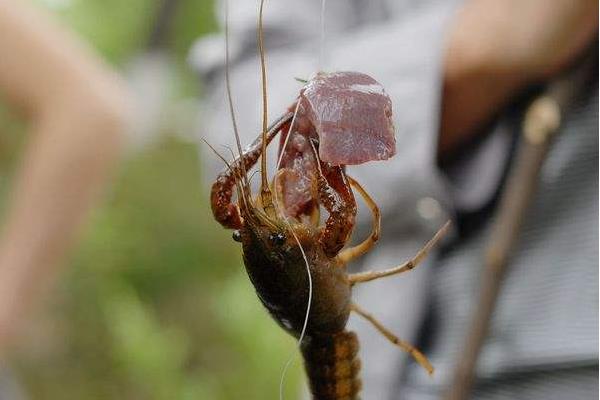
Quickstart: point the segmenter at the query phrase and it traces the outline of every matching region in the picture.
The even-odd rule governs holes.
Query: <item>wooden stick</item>
[[[490,320],[496,303],[502,280],[511,251],[517,239],[520,227],[536,188],[540,171],[551,143],[551,139],[560,126],[561,112],[572,100],[582,87],[589,74],[590,68],[594,63],[587,59],[573,73],[551,85],[546,92],[530,105],[524,118],[521,141],[514,166],[509,175],[506,188],[500,203],[498,212],[486,250],[478,300],[463,346],[462,358],[458,361],[452,383],[444,396],[444,400],[466,400],[470,394],[474,379],[474,371],[481,348],[487,333]]]

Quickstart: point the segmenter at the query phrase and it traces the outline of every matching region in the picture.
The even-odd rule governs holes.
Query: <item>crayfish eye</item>
[[[274,233],[269,236],[269,240],[274,244],[277,245],[281,245],[285,243],[287,238],[286,237],[283,233]]]
[[[242,241],[242,237],[240,231],[238,230],[234,230],[232,234],[232,239],[237,242],[241,242]]]

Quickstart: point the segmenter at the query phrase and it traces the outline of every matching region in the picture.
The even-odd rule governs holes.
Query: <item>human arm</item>
[[[460,9],[451,25],[445,58],[439,148],[440,154],[451,152],[471,137],[481,125],[489,121],[519,91],[528,85],[541,82],[550,78],[573,61],[590,43],[597,36],[598,24],[598,2],[594,0],[561,0],[557,1],[533,0],[521,1],[468,0]]]
[[[15,110],[22,113],[29,122],[29,139],[11,196],[0,240],[0,353],[29,303],[53,274],[69,246],[90,207],[97,198],[117,159],[121,136],[128,118],[129,94],[117,77],[78,40],[37,10],[20,1],[0,0],[0,93]]]

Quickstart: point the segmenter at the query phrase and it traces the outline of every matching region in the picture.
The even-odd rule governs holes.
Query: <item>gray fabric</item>
[[[473,391],[472,398],[490,400],[530,400],[534,399],[555,400],[589,400],[598,398],[598,365],[563,369],[557,368],[540,371],[520,371],[510,374],[499,376],[491,380],[479,379]],[[408,385],[402,389],[402,395],[394,398],[428,400],[440,399],[439,393],[434,387],[420,388]]]
[[[577,366],[598,366],[598,94],[596,89],[570,111],[542,169],[539,188],[523,226],[518,247],[511,258],[509,270],[504,281],[489,335],[483,348],[477,370],[478,376],[487,381],[487,391],[507,384],[503,375],[534,371],[548,371],[548,379],[552,379],[553,369],[559,369],[569,375]],[[460,349],[477,294],[483,247],[489,235],[490,222],[486,227],[440,260],[439,266],[431,276],[433,301],[432,308],[436,333],[432,347],[427,352],[437,369],[435,382],[431,382],[416,368],[412,368],[405,381],[415,393],[439,390],[451,377],[451,368],[460,356]],[[541,386],[528,398],[544,398],[545,387]],[[396,398],[422,398],[416,395]],[[597,392],[598,381],[596,376],[595,387]]]
[[[456,211],[465,213],[474,212],[492,201],[506,172],[507,157],[514,143],[516,129],[515,118],[517,118],[516,124],[520,122],[520,118],[511,114],[501,118],[493,127],[490,133],[481,140],[475,148],[469,149],[467,154],[445,167],[444,171],[448,180],[447,189],[453,205]]]
[[[597,358],[598,299],[597,206],[598,162],[597,93],[571,112],[545,166],[538,197],[523,229],[522,246],[516,254],[504,287],[490,337],[484,348],[475,398],[489,399],[512,398],[534,399],[585,398],[597,388]],[[327,0],[327,70],[354,70],[367,73],[382,83],[393,100],[398,155],[389,161],[349,169],[383,209],[382,237],[377,247],[351,268],[378,269],[394,266],[408,259],[425,243],[449,216],[460,210],[476,210],[489,200],[498,187],[508,148],[506,137],[512,135],[517,125],[500,124],[496,132],[462,167],[462,180],[448,179],[434,166],[441,86],[440,74],[446,29],[458,2],[448,1]],[[357,286],[352,297],[400,337],[415,344],[427,319],[431,346],[424,349],[437,369],[433,381],[364,321],[352,316],[349,325],[360,337],[364,387],[361,397],[366,400],[407,398],[422,399],[435,398],[449,379],[449,368],[455,361],[478,282],[482,247],[486,238],[487,226],[470,238],[460,240],[454,250],[435,263],[433,257],[409,274]],[[266,31],[271,33],[268,58],[270,116],[277,116],[292,102],[301,86],[292,77],[310,77],[318,63],[320,0],[303,1],[301,13],[295,0],[267,2]],[[260,130],[259,65],[253,53],[255,44],[255,5],[245,1],[232,22],[232,47],[236,48],[232,70],[232,84],[243,143],[248,143]],[[191,54],[191,61],[207,79],[208,96],[200,117],[201,135],[214,145],[233,144],[222,76],[222,37],[212,37],[197,44]],[[208,150],[202,156],[208,185],[222,166]],[[356,237],[364,237],[370,229],[370,211],[361,205]]]

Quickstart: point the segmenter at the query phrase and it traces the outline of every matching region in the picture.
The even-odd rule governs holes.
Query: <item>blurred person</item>
[[[0,0],[0,94],[2,101],[29,122],[29,138],[10,198],[0,239],[0,363],[5,356],[7,347],[25,320],[28,308],[35,302],[44,288],[53,280],[86,215],[101,193],[118,158],[122,134],[129,121],[129,92],[116,74],[76,37],[39,10],[23,1]]]
[[[293,102],[302,86],[293,77],[307,78],[316,71],[352,70],[367,73],[383,84],[393,103],[398,154],[391,160],[348,168],[381,207],[383,225],[379,244],[354,267],[373,269],[392,267],[410,258],[450,216],[456,222],[454,234],[441,252],[408,274],[355,287],[353,298],[401,338],[419,346],[437,369],[432,379],[399,350],[393,348],[369,325],[352,317],[348,328],[357,331],[361,346],[363,388],[362,399],[438,399],[450,383],[476,301],[484,247],[515,147],[527,98],[580,58],[598,36],[598,4],[596,0],[442,1],[425,0],[327,1],[325,14],[326,40],[320,41],[321,0],[301,2],[279,0],[266,3],[265,24],[270,121]],[[598,77],[592,75],[590,85],[578,95],[574,105],[563,115],[563,124],[543,165],[539,184],[509,266],[476,371],[475,399],[572,399],[596,397],[598,390]],[[230,16],[232,85],[242,143],[249,143],[260,131],[260,78],[256,47],[257,3],[230,0]],[[203,76],[208,90],[202,121],[201,134],[214,144],[234,144],[223,78],[224,41],[221,34],[198,41],[189,58]],[[222,165],[208,150],[203,155],[207,181],[211,184]],[[370,228],[370,213],[362,208],[357,217],[357,236],[364,237]]]

